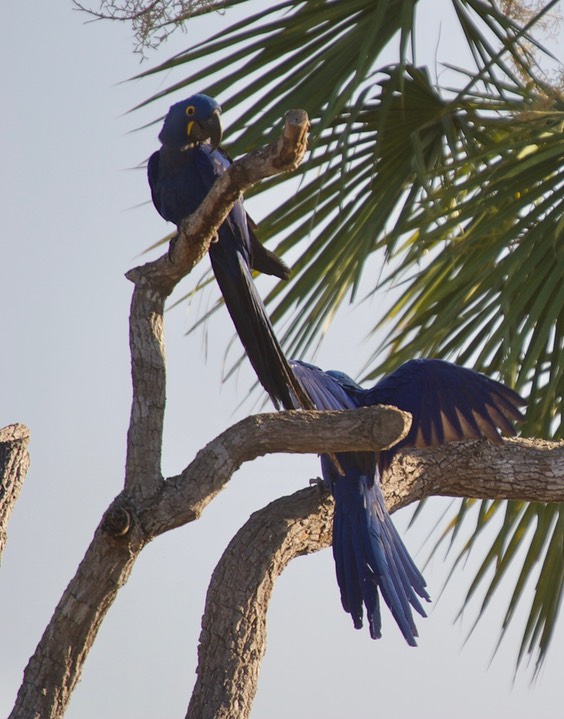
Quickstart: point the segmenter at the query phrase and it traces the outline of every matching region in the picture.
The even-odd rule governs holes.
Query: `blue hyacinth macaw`
[[[420,598],[429,601],[425,580],[415,565],[394,526],[385,505],[379,477],[401,447],[430,447],[457,440],[486,438],[498,444],[502,441],[497,428],[509,436],[516,433],[511,421],[524,419],[518,407],[525,402],[517,393],[477,372],[437,359],[419,359],[407,362],[369,389],[364,389],[342,372],[324,371],[312,365],[297,361],[291,361],[295,374],[319,410],[349,409],[380,404],[392,405],[412,414],[412,425],[406,437],[391,449],[378,452],[349,452],[336,455],[342,474],[329,456],[321,455],[321,464],[324,483],[334,496],[333,552],[343,607],[351,615],[356,628],[362,628],[365,608],[371,638],[381,637],[380,592],[409,645],[416,645],[417,630],[411,608],[425,617]]]
[[[276,255],[262,246],[254,233],[252,223],[245,212],[242,199],[239,199],[220,228],[217,242],[212,243],[209,250],[212,268],[239,336],[259,380],[276,406],[290,409],[311,405],[294,375],[279,345],[263,303],[255,287],[252,276],[252,268],[285,279],[289,276],[289,269]],[[225,172],[231,163],[227,155],[219,146],[222,135],[220,116],[221,108],[215,100],[203,94],[196,94],[171,106],[158,137],[163,146],[150,157],[148,164],[148,178],[154,205],[163,218],[174,223],[179,227],[182,221],[199,207],[216,179]]]

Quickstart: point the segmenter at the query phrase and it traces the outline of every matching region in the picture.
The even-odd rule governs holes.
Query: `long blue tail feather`
[[[380,638],[382,622],[379,599],[379,591],[389,607],[407,642],[414,647],[416,643],[417,631],[412,614],[412,608],[425,617],[419,598],[429,600],[424,580],[412,561],[387,512],[379,484],[374,481],[372,474],[363,473],[362,462],[355,461],[355,453],[336,455],[345,472],[344,476],[339,474],[329,458],[323,455],[322,462],[324,476],[330,479],[335,505],[333,532],[333,552],[343,608],[350,614],[357,629],[362,627],[365,613],[372,638]]]
[[[209,252],[214,274],[220,287],[225,303],[250,362],[259,380],[277,408],[293,409],[303,406],[303,392],[279,344],[261,298],[257,291],[252,277],[251,270],[236,243],[226,230],[220,234],[220,240],[211,246]]]

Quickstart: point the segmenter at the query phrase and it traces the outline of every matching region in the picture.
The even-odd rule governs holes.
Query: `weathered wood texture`
[[[332,501],[327,495],[323,498],[317,488],[309,488],[275,501],[253,515],[229,544],[214,572],[208,590],[198,653],[197,679],[187,713],[187,719],[219,719],[247,717],[250,713],[256,691],[259,673],[266,646],[266,612],[276,579],[292,559],[329,545],[331,541]]]
[[[29,455],[27,449],[30,436],[28,428],[24,424],[15,423],[0,429],[0,560],[7,541],[7,527],[10,517],[29,467]]]

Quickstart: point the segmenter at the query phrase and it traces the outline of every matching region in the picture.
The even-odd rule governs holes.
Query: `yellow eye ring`
[[[186,115],[191,116],[195,113],[195,107],[193,106],[188,106],[185,111],[186,113]]]

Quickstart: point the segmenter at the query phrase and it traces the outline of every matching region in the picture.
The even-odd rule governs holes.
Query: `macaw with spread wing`
[[[349,409],[378,404],[391,404],[411,413],[413,419],[409,434],[392,449],[379,452],[348,452],[321,456],[323,479],[335,498],[333,550],[343,606],[352,617],[356,628],[361,628],[365,609],[372,638],[381,637],[380,592],[409,644],[414,646],[417,633],[411,610],[426,615],[419,599],[429,600],[424,579],[410,557],[387,512],[378,477],[400,447],[429,447],[455,440],[486,438],[500,443],[499,429],[510,436],[515,432],[511,421],[523,418],[518,408],[524,401],[514,391],[474,371],[439,360],[411,360],[370,389],[364,389],[342,372],[326,372],[302,362],[285,360],[262,301],[253,283],[251,268],[286,279],[289,271],[283,262],[258,242],[240,198],[219,230],[218,239],[209,249],[213,270],[238,333],[259,380],[277,407],[329,410]],[[199,93],[170,107],[159,137],[163,146],[148,161],[148,175],[153,201],[160,215],[178,225],[200,206],[217,177],[225,172],[231,161],[219,147],[221,139],[220,105],[208,96]]]
[[[380,592],[409,645],[416,645],[417,630],[411,608],[425,617],[420,598],[429,601],[425,580],[415,565],[394,526],[386,508],[379,477],[401,447],[431,447],[458,440],[487,438],[495,443],[502,443],[498,429],[508,435],[516,434],[512,422],[523,419],[519,406],[525,402],[518,394],[504,385],[472,370],[438,359],[416,359],[405,363],[370,389],[364,389],[342,372],[324,371],[315,366],[298,361],[290,362],[296,375],[318,410],[350,409],[381,404],[392,405],[412,414],[412,424],[407,436],[391,449],[378,452],[358,452],[336,453],[340,469],[328,455],[320,456],[324,483],[334,496],[333,551],[343,607],[351,615],[356,628],[362,628],[365,609],[371,638],[381,637]]]
[[[288,409],[311,406],[295,378],[278,342],[263,303],[255,287],[252,276],[252,268],[285,279],[289,276],[289,269],[275,254],[264,248],[258,240],[240,198],[236,202],[227,218],[219,229],[217,242],[212,243],[209,250],[212,267],[235,327],[259,380],[276,406]],[[222,135],[220,118],[221,108],[215,100],[203,94],[196,94],[171,106],[158,136],[163,146],[150,157],[148,164],[148,178],[154,205],[163,218],[180,227],[182,220],[194,212],[204,200],[216,179],[224,173],[232,162],[219,146]]]

